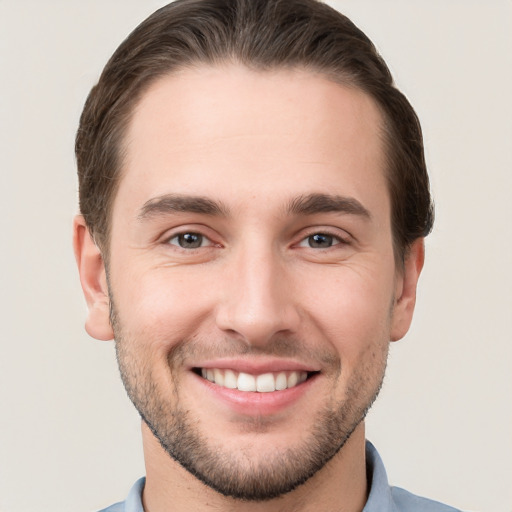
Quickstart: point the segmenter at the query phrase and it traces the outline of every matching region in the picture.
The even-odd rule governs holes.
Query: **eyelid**
[[[183,249],[189,251],[206,247],[210,247],[215,245],[208,237],[200,233],[191,231],[184,231],[186,232],[178,233],[168,239],[166,243],[178,247],[179,249]],[[173,243],[172,241],[182,236],[187,234],[192,234],[201,237],[201,245],[198,247],[185,248],[180,246],[179,243]]]
[[[171,245],[180,249],[190,251],[195,249],[183,249],[177,244],[171,244],[170,241],[186,233],[199,235],[210,242],[208,245],[199,247],[197,249],[205,247],[211,247],[215,246],[220,247],[220,243],[215,241],[215,232],[211,229],[203,225],[191,224],[189,225],[183,225],[167,230],[159,237],[158,242],[164,245]]]
[[[298,246],[304,242],[310,237],[316,234],[320,234],[325,235],[332,237],[339,242],[332,246],[343,245],[348,245],[352,242],[353,238],[348,232],[339,228],[333,228],[318,226],[313,226],[315,227],[308,228],[304,231],[302,231],[298,237],[298,241],[293,245]]]

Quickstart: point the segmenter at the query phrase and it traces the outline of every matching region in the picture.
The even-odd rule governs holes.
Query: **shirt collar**
[[[389,485],[385,468],[383,463],[375,447],[368,441],[366,441],[366,464],[368,485],[370,489],[367,502],[362,512],[396,512],[396,509]]]
[[[146,477],[142,477],[133,485],[125,501],[125,505],[124,512],[144,512],[142,501],[142,492],[144,488]]]

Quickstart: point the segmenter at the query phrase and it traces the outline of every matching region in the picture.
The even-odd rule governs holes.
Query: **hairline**
[[[95,242],[100,249],[104,261],[107,266],[110,260],[110,247],[112,224],[112,218],[115,202],[121,182],[125,173],[128,148],[127,136],[134,117],[143,100],[156,83],[166,78],[175,76],[185,71],[209,68],[213,69],[231,65],[244,68],[259,73],[269,73],[283,71],[302,71],[325,79],[337,85],[362,92],[372,103],[378,109],[380,120],[377,131],[381,144],[383,154],[382,164],[390,208],[390,223],[396,270],[402,271],[411,243],[401,243],[397,236],[394,215],[394,205],[391,190],[393,144],[391,139],[392,125],[386,112],[376,97],[369,92],[348,73],[341,71],[336,71],[331,68],[322,69],[319,65],[304,63],[274,63],[267,65],[252,61],[246,62],[236,56],[228,55],[223,58],[211,59],[204,59],[196,58],[183,62],[171,69],[162,69],[145,78],[135,91],[131,98],[123,103],[120,109],[122,119],[118,122],[115,132],[116,163],[115,170],[112,174],[114,185],[111,190],[105,217],[106,223],[104,233],[91,233]]]

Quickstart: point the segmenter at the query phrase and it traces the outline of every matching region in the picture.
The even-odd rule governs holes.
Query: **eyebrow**
[[[202,196],[193,196],[177,194],[166,194],[148,200],[142,207],[137,217],[140,222],[163,215],[175,213],[195,213],[213,216],[220,216],[225,217],[229,216],[229,209],[221,203]],[[371,220],[371,213],[355,198],[319,193],[313,193],[299,196],[289,201],[287,212],[296,215],[312,215],[320,213],[336,212],[359,216]]]
[[[228,216],[228,209],[222,203],[216,202],[208,198],[200,196],[192,196],[176,194],[167,194],[149,200],[143,205],[137,218],[141,221],[147,220],[158,216],[173,213],[195,213],[216,216]]]
[[[369,220],[372,218],[370,213],[356,198],[319,193],[314,193],[307,195],[303,195],[293,199],[289,204],[288,211],[293,214],[300,215],[312,215],[320,213],[336,212],[359,216]]]

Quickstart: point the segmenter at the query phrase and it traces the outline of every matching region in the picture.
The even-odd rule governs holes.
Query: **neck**
[[[185,512],[210,509],[225,512],[281,512],[285,511],[302,512],[324,511],[333,512],[361,512],[366,502],[367,493],[364,422],[359,425],[340,451],[327,464],[305,483],[293,491],[273,500],[261,502],[246,502],[223,496],[205,485],[183,468],[166,453],[143,422],[143,440],[146,469],[146,483],[143,495],[144,511],[149,512],[162,512],[172,510],[178,512]]]

